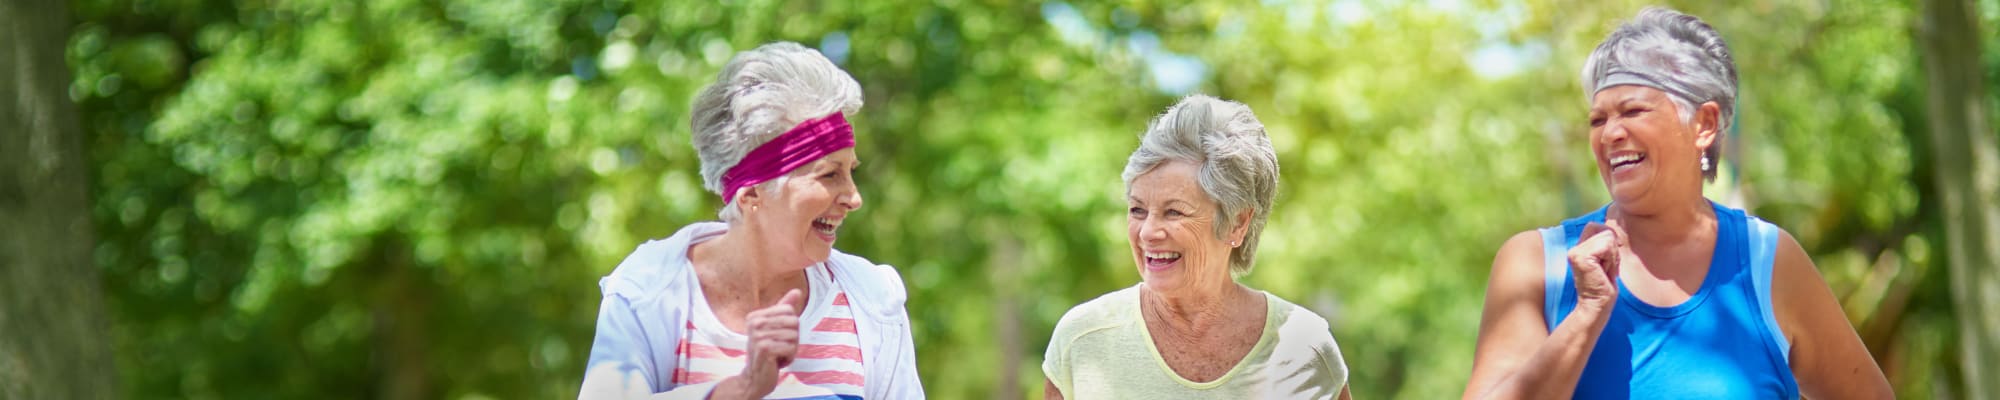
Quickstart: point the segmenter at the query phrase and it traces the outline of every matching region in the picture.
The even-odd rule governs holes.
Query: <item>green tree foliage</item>
[[[1506,236],[1598,207],[1605,198],[1585,144],[1584,102],[1575,72],[1597,39],[1644,4],[1632,1],[1347,1],[1042,3],[841,1],[513,0],[76,0],[68,56],[92,156],[98,245],[124,391],[141,397],[452,398],[574,396],[600,298],[594,283],[640,242],[713,217],[720,200],[701,190],[687,125],[690,98],[737,51],[780,39],[820,48],[862,82],[867,104],[856,117],[865,207],[847,227],[841,249],[900,267],[912,293],[910,306],[925,386],[937,398],[1028,398],[1041,389],[1040,356],[1054,322],[1073,304],[1136,282],[1123,221],[1120,169],[1148,119],[1189,90],[1247,102],[1262,117],[1279,151],[1283,184],[1255,272],[1241,278],[1329,317],[1362,397],[1456,397],[1468,372],[1487,266]],[[1716,24],[1737,52],[1744,89],[1740,133],[1713,196],[1786,226],[1806,244],[1904,395],[1924,398],[1951,384],[1950,299],[1941,279],[1923,138],[1923,81],[1913,44],[1914,4],[1888,1],[1826,3],[1786,0],[1740,4],[1675,4]],[[1998,6],[1980,2],[1982,30],[1992,37]],[[1987,40],[1987,82],[2000,82],[2000,59]]]

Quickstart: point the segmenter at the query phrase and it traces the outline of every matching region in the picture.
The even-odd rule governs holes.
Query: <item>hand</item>
[[[796,355],[800,335],[798,311],[802,306],[803,293],[795,289],[787,292],[779,302],[771,306],[750,312],[746,318],[746,330],[748,341],[745,367],[738,377],[742,379],[745,388],[752,394],[751,398],[761,398],[773,391],[779,382],[781,369],[790,365]]]
[[[1614,304],[1618,296],[1617,278],[1620,270],[1620,257],[1628,246],[1624,232],[1617,225],[1606,225],[1593,222],[1586,226],[1577,245],[1571,248],[1567,254],[1578,296],[1578,308],[1591,307],[1598,311],[1609,311]]]

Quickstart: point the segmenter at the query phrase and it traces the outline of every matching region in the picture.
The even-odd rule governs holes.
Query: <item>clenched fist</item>
[[[1587,225],[1581,235],[1578,243],[1569,250],[1567,255],[1577,291],[1579,308],[1591,307],[1599,311],[1609,311],[1618,297],[1617,279],[1619,272],[1621,254],[1628,248],[1624,231],[1613,222],[1610,226],[1593,222]]]
[[[732,398],[761,399],[775,389],[781,377],[781,369],[790,365],[797,353],[799,347],[800,329],[799,312],[804,295],[798,289],[787,292],[776,304],[748,313],[745,324],[748,343],[744,368],[741,373],[711,393],[711,398],[718,399]]]

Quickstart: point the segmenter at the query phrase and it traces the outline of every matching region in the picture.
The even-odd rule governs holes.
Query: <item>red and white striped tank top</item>
[[[803,329],[795,361],[781,371],[780,384],[766,399],[840,399],[847,400],[862,399],[864,379],[860,343],[847,295],[832,278],[829,268],[823,263],[806,269],[811,295],[800,320]],[[727,329],[715,316],[699,286],[695,285],[697,289],[692,291],[690,316],[675,352],[677,362],[672,384],[676,386],[714,382],[739,374],[745,365],[747,336]]]

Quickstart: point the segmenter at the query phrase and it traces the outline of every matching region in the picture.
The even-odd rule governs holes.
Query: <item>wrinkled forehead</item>
[[[1134,178],[1127,188],[1128,201],[1136,203],[1153,204],[1162,204],[1175,201],[1183,202],[1193,205],[1206,205],[1213,202],[1201,188],[1199,180],[1199,166],[1191,162],[1176,160],[1162,163]]]

